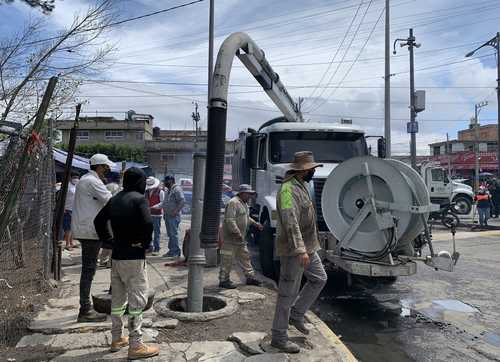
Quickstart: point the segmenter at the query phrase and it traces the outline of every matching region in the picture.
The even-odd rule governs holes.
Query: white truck
[[[217,247],[220,215],[212,210],[220,204],[227,112],[229,105],[227,100],[230,74],[234,58],[238,57],[284,116],[264,123],[258,130],[250,130],[240,135],[233,161],[233,180],[235,184],[250,183],[258,194],[252,213],[265,226],[258,238],[263,273],[274,278],[277,274],[277,261],[274,254],[274,236],[277,218],[276,195],[296,151],[308,150],[313,152],[316,160],[323,164],[309,184],[318,217],[317,221],[322,251],[322,258],[351,275],[393,279],[398,276],[409,275],[416,273],[416,262],[421,261],[432,268],[452,271],[459,256],[454,247],[452,254],[446,251],[434,252],[427,224],[428,214],[436,208],[430,201],[429,193],[420,174],[403,163],[395,160],[385,160],[385,141],[380,137],[377,146],[379,157],[370,157],[363,130],[353,125],[304,122],[300,109],[266,59],[264,53],[246,33],[234,33],[224,40],[219,51],[213,73],[209,107],[206,176],[200,239],[202,248]],[[431,254],[424,256],[419,252],[426,243]],[[197,226],[198,218],[193,216],[193,224]]]
[[[432,203],[441,205],[447,203],[452,202],[455,204],[454,209],[457,214],[466,215],[471,212],[472,208],[474,193],[472,188],[468,185],[451,180],[450,179],[446,170],[437,163],[429,162],[420,165],[420,172],[425,181],[427,187],[429,191]]]

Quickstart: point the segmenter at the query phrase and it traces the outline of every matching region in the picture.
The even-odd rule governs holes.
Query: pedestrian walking
[[[146,266],[146,250],[152,241],[153,223],[148,203],[144,196],[146,187],[146,176],[141,169],[133,167],[125,171],[123,181],[123,190],[111,198],[104,208],[99,212],[94,221],[95,227],[101,241],[107,244],[112,244],[112,262],[111,275],[112,297],[111,309],[112,331],[111,352],[116,352],[128,345],[128,359],[150,358],[159,354],[159,347],[149,346],[142,342],[142,328],[143,312],[148,300],[148,280]],[[128,323],[129,337],[123,336],[123,317],[128,307]]]
[[[146,198],[150,207],[151,217],[152,215],[154,229],[153,236],[153,245],[148,246],[150,251],[151,249],[153,257],[159,255],[161,247],[160,245],[161,227],[161,222],[163,215],[163,210],[160,208],[153,208],[153,206],[163,203],[164,199],[164,192],[161,187],[160,180],[152,176],[149,176],[146,181]]]
[[[483,228],[488,226],[488,220],[490,216],[491,198],[490,194],[485,187],[481,186],[475,198],[479,219],[480,227]]]
[[[244,184],[239,186],[237,194],[226,205],[223,224],[223,236],[224,242],[221,249],[221,262],[219,278],[219,287],[227,289],[235,289],[236,285],[230,280],[230,274],[234,256],[242,268],[246,278],[246,285],[252,285],[259,286],[263,283],[255,277],[255,272],[251,264],[250,256],[247,245],[246,237],[249,225],[253,225],[261,232],[263,229],[262,225],[251,218],[249,212],[248,202],[255,192],[250,185]]]
[[[320,258],[317,252],[320,248],[318,237],[316,214],[307,183],[312,180],[316,168],[323,166],[315,162],[312,152],[302,151],[294,154],[294,161],[291,165],[279,190],[277,197],[277,223],[276,252],[281,262],[278,296],[272,330],[271,346],[287,353],[297,353],[301,350],[298,345],[289,341],[287,332],[289,323],[302,333],[307,335],[309,331],[304,323],[304,315],[317,298],[327,281],[327,276]],[[307,281],[301,290],[300,288],[303,275]]]
[[[76,246],[73,241],[73,236],[71,230],[71,226],[72,214],[75,196],[76,186],[79,180],[79,173],[75,172],[71,172],[71,179],[68,186],[65,203],[63,219],[63,230],[64,234],[63,238],[65,242],[65,249],[71,250]]]
[[[90,298],[90,294],[92,283],[96,270],[98,254],[101,247],[101,243],[95,229],[93,222],[97,214],[104,206],[112,196],[104,184],[103,181],[114,165],[105,154],[95,154],[90,159],[90,171],[82,177],[76,186],[71,228],[75,239],[80,242],[82,251],[82,264],[80,282],[80,309],[78,317],[78,322],[90,322],[105,321],[106,315],[96,313],[93,309]]]
[[[167,175],[164,179],[164,184],[167,189],[164,200],[163,202],[153,206],[153,208],[162,208],[164,219],[166,225],[167,233],[169,239],[168,246],[169,251],[162,256],[164,257],[178,257],[182,254],[179,245],[179,227],[181,220],[181,211],[185,203],[184,193],[181,187],[175,183],[175,177],[171,175]]]

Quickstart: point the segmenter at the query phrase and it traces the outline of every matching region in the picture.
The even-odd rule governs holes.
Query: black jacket
[[[144,195],[146,184],[146,177],[142,170],[135,168],[130,168],[125,172],[123,182],[123,190],[111,198],[102,210],[99,212],[94,221],[95,228],[100,239],[103,243],[112,243],[112,259],[127,260],[145,259],[145,251],[149,246],[152,240],[153,222],[151,217],[148,203]]]

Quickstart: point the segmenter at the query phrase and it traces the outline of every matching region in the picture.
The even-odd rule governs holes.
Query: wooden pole
[[[70,131],[70,135],[63,179],[60,192],[60,196],[57,202],[53,226],[53,244],[54,246],[53,263],[54,280],[60,280],[61,276],[60,274],[61,270],[62,248],[58,241],[59,231],[60,231],[64,215],[64,210],[68,187],[70,179],[73,158],[76,145],[76,135],[79,124],[79,117],[81,109],[81,104],[76,104],[76,114],[73,128]]]

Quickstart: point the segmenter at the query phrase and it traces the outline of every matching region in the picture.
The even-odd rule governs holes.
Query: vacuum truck
[[[206,177],[202,226],[200,236],[202,248],[216,246],[220,215],[213,212],[213,207],[219,203],[227,116],[229,79],[234,57],[238,57],[284,116],[263,123],[258,130],[250,129],[240,135],[233,160],[233,184],[250,183],[258,194],[252,209],[253,216],[263,224],[264,228],[257,241],[259,247],[262,270],[268,277],[276,277],[278,270],[273,246],[277,222],[276,196],[296,151],[312,151],[316,160],[325,166],[317,170],[313,180],[309,183],[311,196],[316,210],[323,260],[351,275],[360,275],[375,278],[392,278],[415,274],[419,260],[432,268],[452,271],[460,255],[453,249],[452,253],[445,251],[435,252],[427,224],[428,214],[439,206],[431,204],[428,190],[421,176],[414,170],[402,162],[384,159],[385,153],[384,140],[380,137],[377,143],[378,157],[370,157],[363,129],[352,125],[314,122],[304,122],[299,104],[295,102],[257,44],[246,33],[234,33],[225,39],[219,50],[213,76],[209,107]],[[423,255],[422,249],[426,243],[429,247],[429,255]]]

